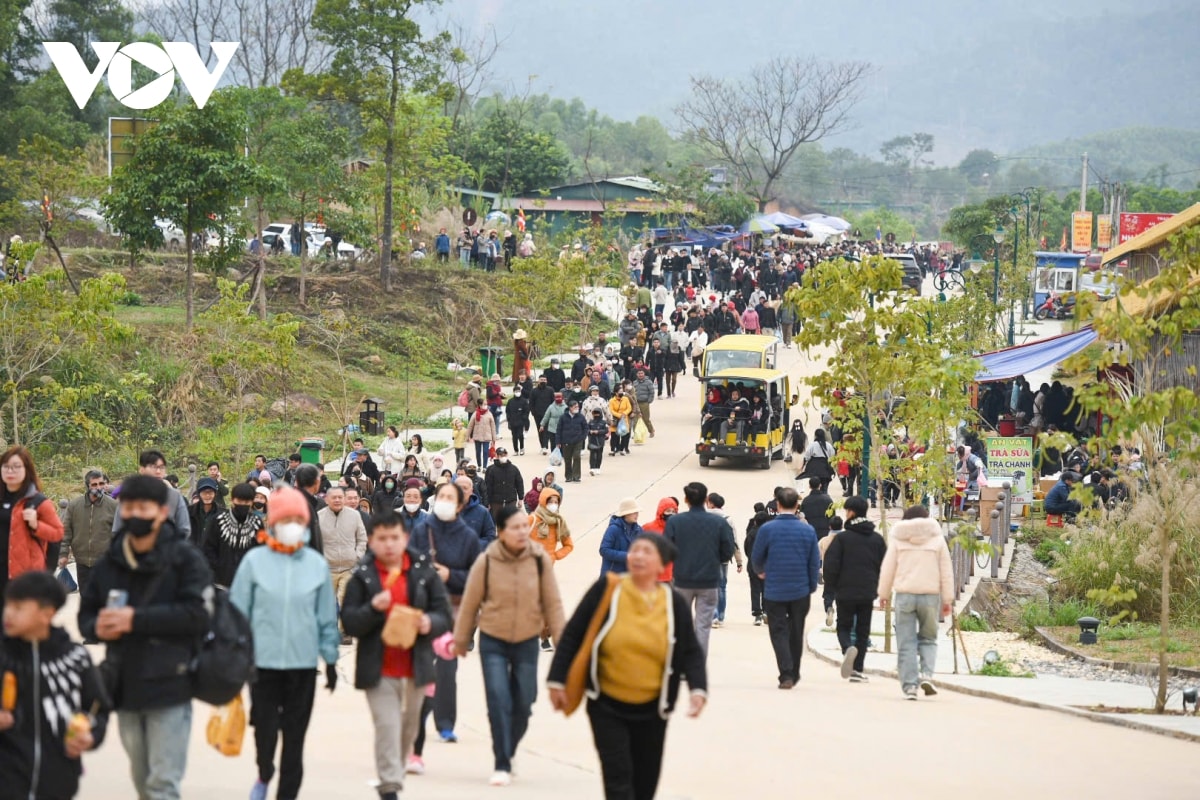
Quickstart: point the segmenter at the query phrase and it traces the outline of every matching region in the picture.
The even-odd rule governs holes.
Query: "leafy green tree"
[[[889,208],[881,207],[852,215],[849,220],[864,238],[874,238],[877,227],[885,237],[891,232],[899,242],[907,242],[915,237],[916,230],[911,221],[905,219]]]
[[[516,196],[559,184],[567,178],[570,156],[565,147],[550,134],[533,130],[502,111],[498,111],[487,119],[477,130],[472,131],[461,153],[475,175],[482,177],[481,190],[495,192],[503,196]]]
[[[440,4],[440,0],[318,0],[311,24],[334,50],[330,68],[316,77],[292,71],[284,75],[284,85],[298,88],[317,98],[347,102],[358,109],[366,132],[366,141],[382,150],[383,172],[380,279],[383,290],[392,289],[391,261],[394,235],[395,170],[403,164],[397,149],[403,146],[404,123],[415,124],[412,93],[446,89],[440,83],[440,62],[451,41],[447,31],[426,39],[415,17],[429,7]],[[437,103],[441,106],[449,97],[448,91]]]
[[[245,196],[257,193],[261,185],[270,181],[269,170],[244,156],[246,117],[243,107],[227,91],[217,91],[202,110],[189,103],[159,112],[159,124],[140,136],[138,146],[130,162],[115,172],[111,193],[101,200],[109,224],[124,235],[132,252],[162,244],[162,231],[155,223],[156,218],[168,220],[184,231],[186,242],[186,325],[190,331],[194,320],[194,238],[207,228],[211,219],[225,219]]]
[[[996,155],[992,151],[985,149],[974,149],[967,153],[959,164],[958,169],[972,185],[981,185],[986,178],[996,173],[998,163]]]

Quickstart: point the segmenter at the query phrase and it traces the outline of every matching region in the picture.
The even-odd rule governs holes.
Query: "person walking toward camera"
[[[954,598],[951,560],[945,538],[939,524],[930,518],[927,507],[916,505],[905,510],[902,520],[891,531],[891,544],[882,563],[877,594],[882,608],[886,609],[895,590],[896,629],[898,642],[898,673],[904,695],[909,700],[917,700],[918,686],[928,697],[937,694],[933,679],[937,656],[937,631],[939,612],[945,616],[951,613]]]

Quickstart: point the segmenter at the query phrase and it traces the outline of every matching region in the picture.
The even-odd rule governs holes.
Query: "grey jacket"
[[[635,339],[639,328],[637,320],[630,320],[627,318],[621,321],[618,330],[618,337],[622,345],[626,345]]]
[[[188,504],[178,490],[168,485],[168,498],[167,505],[173,509],[170,517],[178,534],[184,539],[191,539],[191,523]],[[123,525],[119,512],[114,518],[112,525],[112,532],[116,532]]]
[[[646,405],[653,403],[657,393],[656,384],[648,377],[633,382],[633,388],[635,397],[639,404]]]

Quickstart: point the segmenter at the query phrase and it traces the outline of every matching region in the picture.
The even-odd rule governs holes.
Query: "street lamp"
[[[1006,239],[1006,232],[1001,223],[997,223],[996,229],[992,232],[992,238],[995,244],[994,256],[993,304],[995,308],[997,318],[1000,312],[999,303],[1000,263],[999,259],[1000,247]],[[1010,302],[1010,307],[1007,337],[1007,344],[1011,347],[1015,342],[1015,336],[1013,310]],[[1014,226],[1014,274],[1017,266],[1017,248],[1019,232],[1019,226]]]

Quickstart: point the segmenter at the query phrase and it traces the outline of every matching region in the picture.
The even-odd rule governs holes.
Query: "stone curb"
[[[1125,718],[1131,715],[1110,715],[1067,706],[1049,704],[1000,693],[963,686],[945,681],[938,681],[936,685],[939,689],[990,700],[996,700],[1019,706],[1057,712],[1090,720],[1094,722],[1141,731],[1192,742],[1200,743],[1200,734],[1163,728]],[[833,666],[839,666],[841,661],[812,647],[806,636],[806,647],[809,652],[823,662]],[[865,668],[864,672],[871,675],[898,680],[897,671],[874,668]]]
[[[1043,628],[1035,627],[1035,631],[1048,649],[1068,657],[1080,659],[1089,665],[1123,671],[1138,675],[1157,674],[1158,666],[1152,663],[1130,662],[1124,662],[1094,658],[1056,640]],[[1168,666],[1168,674],[1172,677],[1181,678],[1200,679],[1200,669]]]

